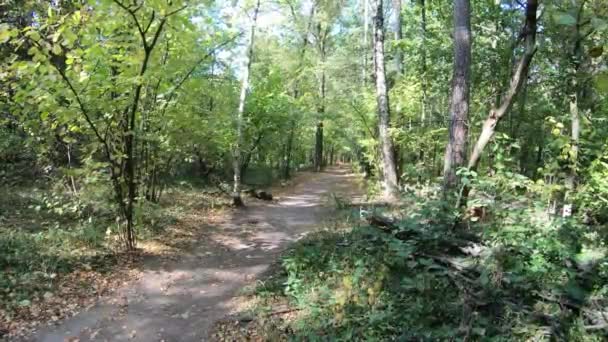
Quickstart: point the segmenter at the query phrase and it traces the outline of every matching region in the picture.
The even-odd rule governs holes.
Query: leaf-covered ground
[[[184,248],[192,244],[193,238],[199,229],[201,220],[220,215],[228,202],[214,191],[208,192],[204,189],[181,186],[172,188],[163,202],[154,208],[154,213],[148,216],[140,234],[139,248],[135,253],[127,254],[120,252],[120,245],[108,231],[108,221],[103,219],[103,207],[94,213],[98,219],[85,221],[80,217],[84,206],[62,199],[45,186],[6,189],[6,195],[0,202],[0,228],[0,244],[3,248],[0,277],[0,337],[13,338],[27,335],[42,325],[57,323],[95,306],[100,298],[114,294],[116,290],[140,277],[142,267],[148,259],[175,259]]]
[[[353,175],[343,169],[333,169],[321,174],[302,173],[296,178],[292,187],[272,190],[274,194],[278,194],[278,200],[271,203],[248,199],[248,208],[241,210],[212,211],[213,215],[199,207],[176,216],[178,229],[173,234],[142,243],[144,250],[153,249],[164,257],[144,255],[139,278],[127,286],[120,286],[96,305],[72,317],[37,331],[34,337],[41,341],[51,341],[67,337],[83,341],[95,339],[147,341],[161,339],[167,340],[196,341],[206,338],[213,323],[232,313],[240,312],[247,304],[239,294],[242,288],[253,283],[281,253],[287,245],[303,236],[317,225],[329,218],[334,211],[332,191],[347,197],[357,193],[359,188]]]

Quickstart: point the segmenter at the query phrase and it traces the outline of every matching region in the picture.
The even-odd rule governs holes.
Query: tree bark
[[[363,4],[363,17],[364,21],[362,47],[362,78],[361,77],[362,86],[365,87],[368,78],[367,71],[367,66],[368,58],[367,54],[368,48],[368,38],[369,16],[369,0],[362,0]]]
[[[322,171],[323,163],[323,122],[319,120],[316,127],[315,140],[314,163],[314,167],[316,172]]]
[[[328,27],[323,27],[320,22],[317,26],[317,45],[321,59],[321,67],[319,79],[319,98],[317,106],[317,118],[318,122],[316,127],[315,138],[314,167],[316,172],[320,172],[323,168],[323,121],[325,114],[326,106],[325,108],[326,88],[326,76],[325,65],[327,54],[327,41],[330,28]]]
[[[537,49],[536,44],[537,18],[538,0],[528,0],[526,4],[526,15],[525,24],[522,31],[522,35],[524,38],[524,52],[517,65],[511,78],[509,86],[505,94],[501,99],[500,105],[491,109],[489,114],[483,124],[481,133],[478,139],[468,162],[468,168],[472,170],[476,169],[484,149],[494,135],[496,126],[499,122],[510,109],[516,96],[520,90],[522,86],[527,80],[530,64]]]
[[[456,170],[464,165],[466,160],[470,85],[471,63],[471,33],[470,18],[471,14],[469,0],[454,0],[454,59],[450,108],[449,139],[446,148],[444,166],[444,185],[446,193],[457,187],[458,181],[456,174]]]
[[[383,165],[384,196],[390,201],[395,201],[398,197],[398,177],[397,177],[393,143],[390,134],[390,113],[389,98],[387,88],[385,66],[384,39],[384,21],[382,0],[372,0],[372,5],[374,28],[374,41],[375,75],[379,136],[379,140]]]
[[[402,30],[402,17],[401,13],[402,7],[402,0],[392,0],[393,9],[392,26],[395,41],[400,41],[403,39]],[[396,47],[394,57],[395,68],[398,74],[398,75],[402,75],[404,71],[403,60],[403,53],[402,48]]]
[[[236,142],[233,153],[233,171],[234,175],[233,184],[233,191],[232,195],[233,199],[233,205],[237,207],[243,206],[244,204],[241,197],[241,165],[242,161],[241,150],[243,144],[244,116],[244,112],[248,88],[253,55],[255,33],[260,4],[260,0],[257,0],[251,25],[250,36],[247,52],[247,57],[246,67],[243,74],[239,103],[236,118]]]
[[[571,136],[570,161],[570,167],[569,174],[566,180],[566,187],[570,195],[576,188],[577,169],[579,149],[580,131],[580,119],[578,99],[578,92],[576,88],[576,80],[573,84],[575,88],[570,96],[570,104],[569,102],[571,121]]]
[[[580,123],[579,102],[581,99],[581,90],[582,86],[578,81],[581,76],[583,65],[583,41],[585,37],[581,32],[582,18],[586,1],[581,1],[578,9],[574,35],[574,45],[572,50],[571,65],[574,72],[571,76],[570,84],[569,107],[571,122],[571,142],[569,163],[569,173],[566,179],[565,185],[567,190],[566,199],[576,190],[580,134],[581,128]]]
[[[419,2],[421,13],[421,45],[420,49],[421,55],[421,89],[422,93],[421,106],[421,124],[424,128],[427,118],[426,114],[428,109],[428,93],[427,62],[426,40],[427,34],[426,4],[426,0],[419,0]]]
[[[295,136],[296,125],[295,120],[291,120],[290,125],[289,133],[287,139],[284,157],[284,161],[282,173],[282,177],[286,180],[290,178],[290,171],[291,171],[293,143]]]

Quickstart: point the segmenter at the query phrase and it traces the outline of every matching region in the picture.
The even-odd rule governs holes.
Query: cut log
[[[473,234],[460,233],[460,236],[452,236],[448,238],[436,241],[436,247],[440,249],[445,253],[456,255],[464,255],[478,257],[482,254],[488,251],[488,247],[484,245],[479,241],[479,237]],[[394,235],[394,237],[400,240],[418,239],[422,238],[422,232],[411,229],[404,229],[398,226],[399,219],[397,218],[375,214],[364,216],[369,225],[379,229],[385,233]]]
[[[271,193],[254,189],[249,189],[251,190],[246,191],[247,194],[254,198],[266,201],[271,201],[273,200],[273,196]]]
[[[382,230],[385,231],[389,232],[397,229],[396,221],[395,219],[390,217],[382,216],[375,214],[373,214],[366,217],[368,223],[373,226],[377,227]]]

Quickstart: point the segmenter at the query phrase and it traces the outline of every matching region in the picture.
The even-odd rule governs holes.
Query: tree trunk
[[[579,102],[581,99],[582,90],[581,92],[582,85],[577,81],[581,78],[581,73],[583,65],[583,41],[585,37],[580,31],[583,24],[582,19],[585,3],[585,1],[581,1],[578,10],[574,35],[574,45],[572,50],[571,65],[574,72],[571,76],[570,85],[571,88],[570,93],[569,109],[571,121],[571,140],[569,173],[565,183],[567,192],[565,200],[570,201],[570,197],[576,189],[580,134],[581,129],[580,124]]]
[[[316,172],[322,171],[323,157],[323,122],[319,120],[316,127],[315,140],[314,163],[314,168]]]
[[[323,168],[323,120],[325,115],[326,81],[326,76],[325,65],[327,54],[327,42],[329,31],[329,27],[324,27],[320,24],[317,24],[317,30],[318,48],[321,59],[321,67],[319,79],[319,102],[317,106],[317,118],[318,122],[316,127],[315,138],[314,166],[315,172],[320,172]]]
[[[378,118],[379,138],[383,167],[384,196],[390,201],[395,201],[398,197],[398,181],[394,153],[393,143],[390,134],[390,110],[386,79],[384,51],[384,22],[382,0],[372,0],[372,4],[374,28],[374,40],[375,76]]]
[[[363,18],[364,22],[363,33],[362,46],[363,44],[362,51],[363,51],[362,56],[362,73],[361,78],[362,86],[365,87],[367,80],[368,75],[367,74],[367,67],[368,57],[367,53],[368,49],[368,38],[369,16],[369,0],[362,0],[363,6]]]
[[[240,175],[241,181],[245,176],[247,171],[250,165],[253,154],[258,148],[261,142],[265,132],[263,130],[259,131],[250,149],[243,155],[243,153],[241,153],[241,158]]]
[[[537,0],[528,0],[526,6],[526,16],[525,25],[522,31],[522,34],[525,40],[524,47],[524,52],[518,63],[510,81],[509,87],[502,98],[499,106],[491,109],[489,114],[482,126],[482,131],[480,135],[469,159],[468,168],[474,171],[477,167],[483,151],[495,133],[496,126],[499,122],[510,109],[516,96],[527,79],[530,64],[536,51],[537,12],[538,4]]]
[[[469,0],[454,0],[454,57],[452,86],[450,106],[449,140],[446,148],[444,166],[444,185],[446,193],[450,192],[457,187],[458,181],[456,174],[456,170],[464,165],[466,160],[469,102],[471,63],[471,45],[470,4]]]
[[[394,35],[394,41],[400,41],[403,39],[402,30],[402,17],[401,13],[402,5],[402,0],[392,0],[393,10],[392,24],[392,28]],[[395,68],[398,74],[398,75],[402,75],[404,71],[403,62],[403,52],[400,47],[396,47],[394,57]]]
[[[285,151],[283,168],[282,173],[282,177],[286,180],[290,178],[290,174],[292,159],[293,141],[294,141],[296,125],[295,120],[291,120],[289,134],[287,140]]]
[[[242,163],[241,149],[243,144],[244,116],[244,112],[248,88],[253,55],[255,32],[260,4],[260,0],[257,0],[252,21],[250,35],[249,44],[246,59],[247,57],[246,67],[243,74],[239,103],[236,118],[236,129],[237,139],[233,153],[233,169],[234,177],[232,198],[233,196],[233,205],[237,207],[243,206],[244,204],[241,197],[241,161]]]
[[[425,126],[427,118],[428,102],[427,104],[428,94],[427,67],[426,37],[427,35],[426,10],[426,4],[425,0],[421,0],[419,1],[421,12],[421,45],[420,49],[421,55],[421,89],[422,93],[421,104],[421,125]]]
[[[576,187],[577,169],[579,148],[580,132],[580,118],[577,91],[575,87],[574,93],[570,95],[570,104],[569,102],[571,121],[571,136],[570,161],[570,167],[569,174],[566,181],[566,187],[569,193],[575,192]],[[576,82],[572,82],[576,85]]]

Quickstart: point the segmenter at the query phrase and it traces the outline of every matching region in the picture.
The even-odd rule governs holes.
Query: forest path
[[[110,298],[54,327],[43,328],[33,337],[34,341],[52,342],[75,341],[207,341],[210,329],[215,322],[238,309],[238,291],[261,275],[288,245],[301,237],[328,218],[335,211],[333,203],[328,202],[331,192],[345,198],[357,197],[363,194],[355,176],[348,169],[335,167],[320,173],[299,173],[294,182],[294,186],[279,195],[279,200],[273,203],[250,200],[246,209],[230,211],[220,224],[209,229],[202,221],[200,237],[193,247],[178,260],[167,263],[151,260],[145,264],[143,274],[139,280],[119,290]]]

